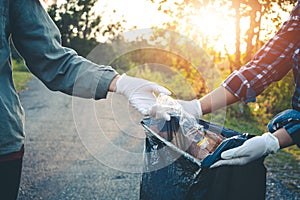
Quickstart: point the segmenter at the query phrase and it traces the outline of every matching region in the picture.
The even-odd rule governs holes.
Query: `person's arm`
[[[117,73],[111,66],[98,65],[80,56],[73,50],[62,46],[61,43],[61,36],[59,30],[44,9],[38,0],[29,0],[27,1],[18,0],[14,1],[11,15],[12,25],[12,37],[14,44],[21,55],[24,59],[29,70],[36,76],[51,90],[63,92],[67,94],[88,98],[93,98],[98,99],[105,98],[109,89],[110,83],[117,74]]]
[[[283,148],[288,147],[294,144],[294,143],[291,136],[290,135],[284,128],[280,128],[282,129],[279,129],[272,134],[278,139],[278,141],[280,148]]]
[[[219,86],[219,87],[201,98],[199,101],[202,108],[202,114],[207,114],[219,109],[227,106],[239,101],[239,99],[225,88],[223,86]]]
[[[188,113],[198,118],[205,114],[207,114],[232,104],[239,101],[242,101],[246,103],[255,101],[256,96],[266,89],[270,84],[283,78],[291,68],[293,59],[292,56],[297,47],[297,44],[300,42],[299,17],[298,20],[293,20],[287,21],[274,37],[267,42],[256,54],[251,61],[250,61],[238,71],[234,71],[219,87],[204,96],[198,100],[187,101],[179,100],[178,101]],[[154,115],[155,115],[156,111],[149,111]],[[159,116],[165,116],[167,115],[161,114]],[[155,110],[159,110],[156,107]]]
[[[116,85],[118,78],[119,80],[120,75],[118,75],[114,77],[109,86],[109,91],[112,92],[116,92],[117,85]]]
[[[277,33],[260,49],[250,61],[239,70],[233,72],[221,85],[221,86],[209,93],[200,99],[200,105],[194,101],[179,101],[185,110],[189,112],[196,117],[198,117],[198,113],[206,114],[227,106],[238,101],[242,101],[246,103],[255,101],[257,96],[267,88],[270,84],[283,78],[291,68],[293,59],[292,56],[296,49],[299,48],[300,37],[299,12],[299,3],[293,10],[289,19],[283,25]]]
[[[52,20],[41,5],[38,0],[17,0],[13,2],[12,17],[12,39],[17,49],[25,60],[26,64],[32,73],[36,76],[50,89],[56,91],[60,91],[70,95],[88,98],[101,99],[106,97],[109,91],[117,93],[126,96],[132,106],[143,114],[148,110],[151,105],[155,103],[155,92],[160,93],[171,94],[168,90],[158,84],[142,79],[128,76],[124,73],[121,77],[111,66],[98,65],[80,56],[72,49],[61,46],[60,32]]]
[[[218,167],[224,165],[243,165],[262,157],[270,154],[276,153],[280,148],[284,148],[293,145],[294,143],[291,137],[285,129],[281,128],[276,131],[272,134],[268,132],[260,136],[256,136],[244,142],[244,144],[240,146],[223,152],[221,155],[222,160],[219,160],[210,167],[213,168]]]

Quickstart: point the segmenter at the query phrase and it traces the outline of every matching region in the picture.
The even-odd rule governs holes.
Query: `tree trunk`
[[[237,69],[239,68],[241,63],[240,58],[240,16],[240,0],[233,0],[233,7],[235,10],[235,17],[236,37],[236,41],[235,48],[236,46],[235,57],[235,69]]]
[[[253,44],[253,40],[256,39],[255,43],[257,43],[259,40],[260,25],[261,21],[262,13],[262,5],[257,1],[259,0],[252,0],[250,4],[249,2],[249,6],[251,7],[251,11],[249,11],[250,21],[250,26],[247,32],[246,53],[245,59],[244,61],[246,62],[250,60],[253,55],[253,53],[258,49],[254,49],[255,46],[258,47],[255,45]],[[256,33],[255,29],[258,29]],[[257,14],[259,14],[258,18],[257,15]]]

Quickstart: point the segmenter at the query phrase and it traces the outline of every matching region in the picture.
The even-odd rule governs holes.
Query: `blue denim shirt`
[[[9,43],[9,38],[11,37],[16,48],[24,59],[29,70],[45,84],[51,90],[63,92],[67,94],[88,98],[100,99],[106,97],[110,83],[117,72],[109,66],[99,66],[77,55],[75,51],[61,46],[61,37],[59,31],[38,0],[0,0],[0,155],[18,151],[24,143],[24,113],[12,80],[12,70]]]

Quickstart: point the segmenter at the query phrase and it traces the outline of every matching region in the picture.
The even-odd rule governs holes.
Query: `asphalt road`
[[[127,102],[123,97],[110,95],[106,100],[95,101],[71,97],[62,93],[49,91],[40,81],[34,79],[28,83],[29,89],[19,94],[26,113],[26,139],[24,161],[19,195],[19,199],[134,199],[138,199],[142,167],[142,157],[144,137],[143,130],[139,123],[141,116],[129,107]]]
[[[55,200],[62,199],[106,199],[139,199],[139,190],[143,163],[144,131],[140,124],[142,116],[130,107],[125,99],[121,96],[110,94],[107,99],[98,101],[76,98],[57,92],[49,91],[41,82],[34,78],[28,85],[29,89],[20,94],[21,100],[26,113],[26,137],[24,161],[18,200],[39,199]],[[299,199],[298,195],[287,190],[272,174],[268,173],[267,180],[267,190],[266,199]]]

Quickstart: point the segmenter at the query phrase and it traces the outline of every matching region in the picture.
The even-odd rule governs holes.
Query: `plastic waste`
[[[162,137],[175,145],[175,146],[188,153],[197,159],[202,160],[210,154],[214,152],[218,146],[225,138],[219,134],[204,129],[204,126],[199,124],[197,119],[191,115],[184,111],[181,105],[175,100],[171,97],[163,94],[161,94],[157,97],[157,101],[156,103],[162,107],[167,107],[172,119],[179,119],[179,126],[174,129],[177,134],[170,135],[167,130],[159,130],[159,126],[157,126],[154,122],[150,128]]]
[[[145,129],[146,137],[144,155],[144,170],[142,177],[140,188],[140,199],[147,200],[161,200],[165,199],[182,200],[214,200],[223,199],[240,200],[265,199],[266,183],[266,170],[263,163],[264,158],[252,162],[244,166],[223,166],[211,169],[208,167],[221,158],[221,153],[226,150],[242,145],[245,141],[254,136],[237,132],[209,122],[201,120],[197,120],[198,124],[208,133],[212,132],[214,134],[221,135],[225,138],[213,153],[209,154],[202,160],[196,158],[189,153],[182,150],[175,145],[175,139],[177,136],[177,144],[182,144],[184,141],[178,141],[180,137],[184,138],[180,132],[185,129],[179,126],[180,117],[176,116],[172,116],[170,121],[166,121],[162,119],[144,118],[141,122]]]

